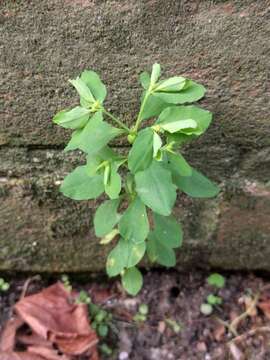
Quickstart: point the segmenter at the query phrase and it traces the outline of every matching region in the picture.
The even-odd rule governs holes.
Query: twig
[[[34,281],[40,281],[41,279],[40,275],[37,275],[27,279],[24,284],[23,287],[20,298],[21,301],[26,295],[31,282]]]
[[[230,342],[237,342],[241,341],[246,338],[250,336],[252,336],[259,332],[270,332],[270,327],[264,326],[254,329],[248,331],[243,334],[240,335],[232,339]]]

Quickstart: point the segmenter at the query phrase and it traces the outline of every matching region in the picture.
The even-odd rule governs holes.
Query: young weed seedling
[[[7,292],[9,290],[10,286],[11,285],[2,278],[0,278],[0,292]]]
[[[109,254],[106,265],[107,273],[111,278],[120,274],[123,286],[129,294],[136,295],[142,287],[143,279],[137,265],[146,254],[150,261],[170,268],[176,264],[175,249],[182,245],[182,228],[171,213],[176,200],[177,189],[192,197],[205,198],[217,196],[219,190],[217,186],[190,165],[179,152],[183,145],[203,134],[211,124],[212,114],[208,111],[190,104],[204,97],[205,89],[202,85],[181,76],[175,76],[160,81],[160,64],[153,64],[151,75],[144,71],[139,77],[143,90],[140,109],[134,124],[130,127],[106,109],[104,103],[107,93],[106,87],[95,72],[86,70],[74,80],[69,80],[80,95],[80,105],[70,110],[59,111],[52,120],[58,125],[73,130],[73,134],[64,151],[69,151],[79,149],[86,154],[86,163],[78,167],[65,178],[59,190],[66,196],[75,200],[97,199],[104,191],[109,198],[99,206],[94,217],[95,235],[101,238],[101,245],[115,241],[115,246]],[[112,140],[125,137],[130,146],[126,154],[119,154],[108,145]],[[116,123],[116,127],[110,123]]]
[[[222,298],[212,293],[211,293],[207,296],[207,300],[206,302],[201,304],[200,310],[202,314],[207,315],[209,315],[213,313],[214,307],[218,306],[222,304]],[[212,273],[207,279],[208,284],[214,288],[215,290],[220,289],[224,287],[226,282],[225,278],[221,275],[217,273]]]

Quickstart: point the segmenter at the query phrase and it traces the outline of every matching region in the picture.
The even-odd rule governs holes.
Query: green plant
[[[217,288],[223,288],[225,285],[226,280],[225,279],[223,276],[217,273],[212,273],[207,279],[208,284]]]
[[[173,319],[169,318],[167,318],[166,320],[165,318],[165,323],[172,329],[174,333],[179,334],[183,329],[182,325]]]
[[[0,278],[0,292],[5,292],[9,290],[10,286],[11,285],[2,278]]]
[[[202,303],[200,309],[201,313],[205,315],[210,315],[213,311],[215,306],[221,305],[223,301],[221,297],[216,295],[212,293],[210,293],[207,297],[206,303]],[[226,282],[225,278],[221,275],[217,273],[212,273],[207,279],[208,284],[212,286],[216,290],[220,289],[224,287]]]
[[[138,322],[142,322],[146,321],[148,313],[149,313],[149,309],[147,304],[140,304],[138,311],[133,318],[134,321]]]
[[[143,89],[140,109],[134,125],[129,126],[108,111],[104,106],[107,91],[105,86],[95,72],[86,70],[78,78],[69,81],[76,89],[80,96],[80,106],[57,113],[53,120],[57,125],[74,130],[71,138],[65,149],[67,151],[79,149],[86,153],[86,163],[78,167],[65,178],[59,190],[66,196],[75,200],[97,199],[103,192],[110,198],[99,206],[94,217],[95,235],[101,238],[101,244],[107,244],[118,238],[115,246],[109,254],[106,265],[107,274],[111,277],[121,275],[122,284],[129,294],[134,295],[142,288],[143,278],[137,266],[146,253],[150,261],[169,267],[174,266],[176,262],[174,249],[182,245],[182,229],[171,213],[175,203],[177,189],[193,197],[205,198],[216,196],[219,188],[191,166],[179,152],[183,145],[203,134],[210,125],[212,117],[211,113],[197,106],[187,105],[204,97],[205,89],[202,85],[180,76],[176,76],[160,81],[160,64],[154,64],[151,75],[144,71],[139,77]],[[123,136],[129,145],[126,152],[118,153],[107,145],[112,141]],[[111,125],[107,120],[115,123],[117,127]],[[153,118],[152,122],[146,121]]]

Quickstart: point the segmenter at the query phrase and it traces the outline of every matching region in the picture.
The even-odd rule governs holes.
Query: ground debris
[[[95,332],[91,329],[88,317],[88,312],[85,304],[81,304],[75,303],[76,293],[67,291],[63,284],[59,282],[36,294],[24,297],[15,304],[14,309],[14,318],[10,319],[5,326],[0,339],[0,358],[7,360],[72,360],[81,355],[87,355],[89,360],[98,360],[96,347],[98,340]]]

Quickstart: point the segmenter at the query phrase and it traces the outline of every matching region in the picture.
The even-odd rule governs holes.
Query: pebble
[[[122,351],[124,352],[120,352],[118,359],[121,360],[125,360],[129,359],[129,355],[128,352]]]

